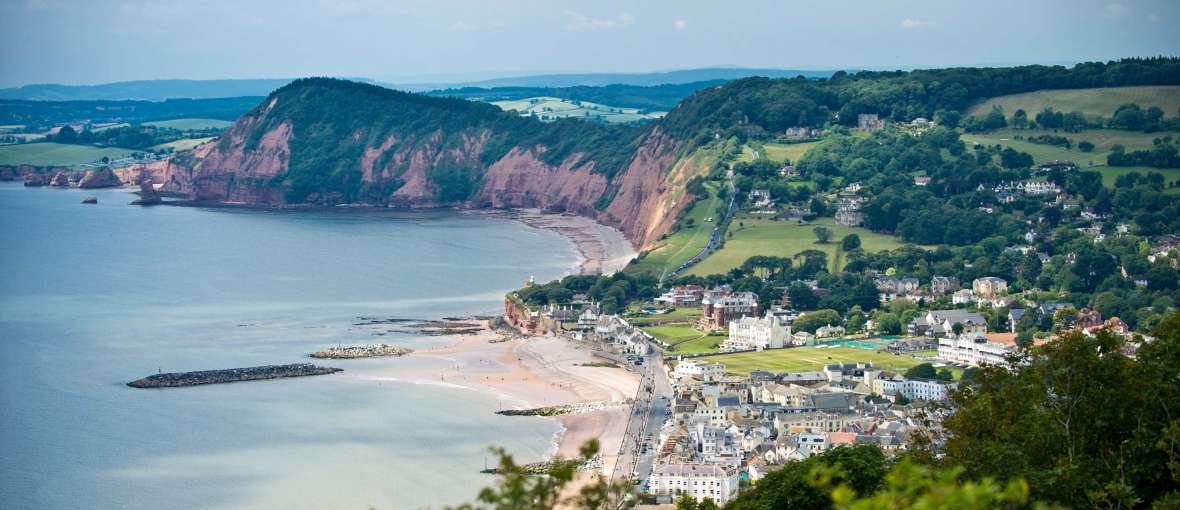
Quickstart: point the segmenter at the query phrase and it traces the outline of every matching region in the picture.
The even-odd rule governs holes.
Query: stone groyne
[[[178,387],[257,380],[322,375],[330,374],[342,371],[338,368],[317,366],[309,363],[299,363],[284,365],[272,365],[242,368],[174,373],[165,373],[152,375],[126,384],[136,388],[153,388]]]
[[[407,355],[414,351],[409,348],[385,344],[368,345],[336,346],[310,354],[311,358],[334,359],[348,359],[374,357],[397,357]]]
[[[507,416],[556,416],[597,411],[613,407],[627,406],[631,404],[629,401],[597,401],[595,402],[588,402],[527,409],[507,410],[497,411],[496,414]]]

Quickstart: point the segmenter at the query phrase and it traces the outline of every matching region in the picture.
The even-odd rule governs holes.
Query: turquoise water
[[[436,508],[472,499],[489,478],[481,474],[487,445],[507,446],[522,460],[536,460],[549,450],[557,425],[551,420],[496,416],[497,401],[483,394],[447,387],[373,381],[375,372],[410,368],[434,361],[412,358],[333,362],[346,372],[330,376],[163,390],[136,390],[123,383],[153,373],[306,361],[306,353],[339,342],[389,342],[424,348],[438,341],[398,334],[377,337],[375,328],[353,326],[358,316],[434,318],[499,310],[503,293],[533,274],[542,281],[570,272],[577,259],[570,244],[557,235],[504,220],[449,213],[274,212],[166,207],[142,208],[125,205],[135,197],[123,190],[61,190],[0,184],[0,508],[14,508]],[[80,205],[82,197],[98,196],[99,205]]]

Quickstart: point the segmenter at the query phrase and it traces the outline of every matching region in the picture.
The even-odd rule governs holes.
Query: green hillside
[[[1030,117],[1048,107],[1058,111],[1067,112],[1079,111],[1091,119],[1098,117],[1110,117],[1119,106],[1128,103],[1135,103],[1144,108],[1156,106],[1162,109],[1166,117],[1176,116],[1180,107],[1180,86],[1170,85],[1166,86],[1140,86],[1055,90],[1044,90],[996,97],[979,102],[967,110],[968,115],[981,116],[991,111],[994,105],[1001,107],[1007,116],[1019,109],[1024,109]]]

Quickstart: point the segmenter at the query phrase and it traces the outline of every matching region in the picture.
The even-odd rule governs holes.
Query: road
[[[734,175],[732,170],[729,170],[727,174],[729,185],[731,191],[729,204],[724,217],[717,223],[711,234],[708,244],[697,254],[675,269],[663,275],[661,281],[668,278],[674,278],[689,268],[702,260],[720,246],[725,229],[728,225],[728,223],[735,213],[737,208],[737,193],[734,181]],[[755,159],[758,154],[755,152]]]
[[[618,477],[631,479],[641,490],[646,487],[655,458],[659,433],[671,414],[672,388],[663,367],[662,352],[653,345],[653,354],[645,357],[645,361],[640,368],[642,378],[639,392],[634,403],[614,473]]]

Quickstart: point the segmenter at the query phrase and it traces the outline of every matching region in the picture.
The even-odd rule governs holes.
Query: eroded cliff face
[[[653,128],[642,139],[627,165],[612,178],[597,169],[599,163],[583,152],[574,152],[555,164],[545,162],[546,145],[517,145],[489,163],[484,154],[496,133],[489,127],[474,124],[451,131],[416,132],[398,127],[360,127],[339,142],[347,147],[333,171],[360,180],[355,197],[333,192],[297,192],[285,181],[299,137],[316,131],[287,118],[270,118],[279,96],[242,118],[216,142],[203,145],[186,155],[137,169],[167,190],[188,193],[192,199],[256,205],[281,206],[305,203],[323,205],[355,204],[403,207],[444,206],[507,208],[536,208],[585,216],[620,229],[638,250],[647,247],[667,230],[687,202],[682,187],[691,176],[675,163],[682,143]],[[457,169],[470,173],[470,188],[457,199],[440,188],[438,173]]]

